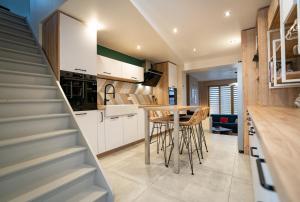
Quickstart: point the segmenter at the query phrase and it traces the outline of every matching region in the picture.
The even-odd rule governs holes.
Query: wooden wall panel
[[[255,105],[257,104],[258,92],[258,82],[257,80],[258,76],[258,72],[256,63],[252,61],[253,57],[256,53],[256,28],[252,28],[254,29],[243,30],[241,34],[241,48],[242,52],[243,70],[243,91],[244,109],[246,109],[248,105]],[[248,153],[249,141],[247,125],[246,116],[246,110],[244,110],[244,121],[243,119],[244,125],[244,151],[247,155]]]
[[[55,12],[43,22],[42,33],[42,47],[46,55],[54,73],[58,81],[60,77],[59,60],[59,12]]]
[[[163,73],[163,74],[159,82],[155,88],[154,86],[153,92],[155,96],[157,99],[158,104],[163,105],[169,105],[168,90],[168,63],[166,62],[162,63],[159,63],[154,65],[154,69]]]

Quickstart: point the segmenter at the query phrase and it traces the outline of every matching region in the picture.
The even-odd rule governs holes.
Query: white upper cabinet
[[[141,67],[137,66],[127,63],[123,63],[123,78],[137,81],[142,82],[144,79],[144,69]]]
[[[107,76],[114,77],[118,77],[118,78],[122,77],[123,73],[123,70],[122,63],[118,61],[107,57],[97,55],[97,74]]]
[[[169,87],[173,88],[177,88],[177,67],[176,65],[172,63],[168,63],[168,73]]]
[[[139,82],[142,82],[144,79],[144,68],[134,65],[116,60],[107,57],[101,56],[97,56],[97,74],[104,76],[131,80]]]
[[[280,0],[281,13],[280,11],[281,18],[283,21],[284,22],[286,21],[292,12],[293,8],[296,6],[297,2],[297,0]]]
[[[75,72],[88,74],[92,75],[96,75],[97,40],[97,32],[88,29],[86,25],[79,21],[75,19],[60,13],[59,34],[60,40],[59,44],[60,48],[59,54],[60,64],[60,69],[62,70]]]

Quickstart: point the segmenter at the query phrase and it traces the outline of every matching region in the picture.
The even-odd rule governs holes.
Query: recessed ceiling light
[[[175,35],[178,31],[178,29],[177,28],[173,28],[173,33],[175,33]]]
[[[196,52],[197,51],[196,48],[193,48],[193,52]]]
[[[224,14],[225,17],[230,17],[231,15],[231,11],[225,11]]]
[[[139,50],[141,50],[141,46],[139,45],[137,45],[136,49]]]
[[[95,31],[103,30],[104,29],[104,25],[98,22],[97,20],[93,19],[89,21],[88,24],[88,28],[91,30],[97,30]]]

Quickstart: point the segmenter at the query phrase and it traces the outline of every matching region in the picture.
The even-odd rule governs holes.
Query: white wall
[[[30,8],[29,17],[28,19],[32,29],[35,35],[41,44],[42,39],[41,32],[42,34],[42,29],[41,22],[56,10],[67,0],[30,0]],[[18,0],[20,1],[22,0]]]
[[[21,16],[28,16],[30,11],[30,0],[0,0],[0,5],[5,6],[3,7],[9,8],[12,12]]]
[[[244,124],[243,120],[244,120],[243,116],[244,114],[243,95],[243,72],[242,63],[239,63],[237,66],[237,73],[238,91],[238,147],[239,151],[243,151],[244,149]]]

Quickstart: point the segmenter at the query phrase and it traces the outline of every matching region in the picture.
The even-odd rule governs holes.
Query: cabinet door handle
[[[102,73],[110,75],[112,73],[108,72],[104,72]]]
[[[132,117],[136,115],[132,114],[130,115],[126,116],[128,117]]]
[[[86,72],[88,70],[85,69],[81,69],[81,71]]]
[[[87,113],[77,113],[79,114],[74,114],[77,115],[87,115]]]
[[[275,191],[275,189],[273,185],[270,185],[266,183],[264,174],[263,172],[262,163],[265,163],[265,160],[263,159],[258,159],[260,158],[256,159],[256,161],[258,172],[259,179],[261,186],[270,191]]]
[[[101,123],[104,121],[103,112],[101,112]]]
[[[82,69],[76,68],[73,70],[80,71]]]
[[[253,132],[249,130],[248,133],[249,136],[253,136],[255,134]]]
[[[120,117],[112,117],[109,119],[118,119]]]
[[[257,150],[257,147],[250,147],[250,154],[252,157],[259,158],[259,156],[258,155],[254,155],[253,152],[253,150]]]
[[[137,80],[137,78],[135,77],[130,77],[133,79]]]

